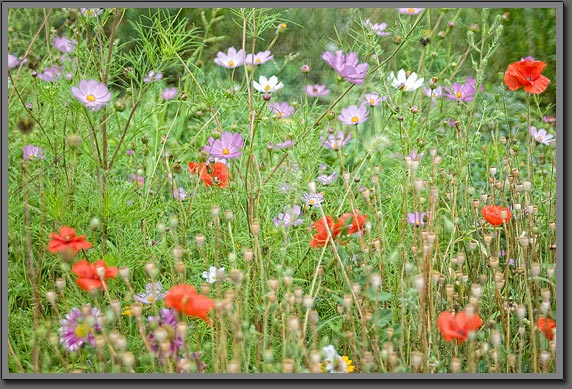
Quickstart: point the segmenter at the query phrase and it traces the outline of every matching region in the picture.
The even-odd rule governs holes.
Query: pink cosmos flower
[[[245,51],[242,49],[237,52],[234,47],[230,47],[226,53],[219,51],[214,61],[217,65],[227,68],[231,69],[235,68],[244,64],[245,60]]]
[[[302,200],[306,205],[310,206],[321,207],[321,205],[324,200],[324,196],[322,193],[308,192],[304,192],[302,196]]]
[[[286,118],[290,116],[291,116],[294,111],[294,107],[286,102],[278,103],[277,101],[276,103],[272,103],[268,104],[268,106],[269,110],[275,114],[277,118]]]
[[[370,29],[374,33],[379,36],[387,36],[391,35],[391,33],[384,30],[387,28],[387,23],[383,22],[379,24],[375,22],[375,24],[371,23],[370,19],[366,19],[362,24],[366,27]]]
[[[329,175],[324,174],[317,177],[316,180],[321,183],[321,184],[326,186],[332,184],[335,180],[337,178],[337,174],[336,171],[334,171]]]
[[[314,84],[316,85],[306,85],[305,90],[306,94],[311,97],[316,97],[328,95],[330,91],[331,90],[327,89],[326,85],[318,84]]]
[[[294,145],[293,141],[288,139],[283,142],[278,143],[274,144],[271,142],[268,143],[268,147],[270,150],[281,149],[289,149],[293,147]]]
[[[422,226],[426,224],[426,214],[425,212],[419,213],[421,212],[416,212],[414,213],[408,213],[408,222],[412,225],[418,227]]]
[[[556,118],[553,116],[543,116],[542,121],[546,123],[554,123],[556,122]]]
[[[555,139],[553,139],[553,135],[549,134],[543,129],[537,130],[536,127],[532,126],[530,128],[530,134],[535,141],[539,143],[541,143],[545,145],[549,145],[550,143],[555,141]]]
[[[338,135],[330,134],[327,139],[322,136],[320,138],[321,143],[325,148],[335,150],[341,149],[343,147],[348,143],[351,138],[351,132],[346,136],[343,131],[340,130],[337,134]]]
[[[45,82],[53,82],[61,78],[62,76],[62,72],[64,69],[63,65],[59,67],[55,65],[51,66],[53,67],[48,67],[44,69],[43,73],[39,73],[37,76],[39,79]]]
[[[365,75],[366,77],[369,65],[366,63],[359,63],[357,53],[353,52],[348,53],[347,56],[343,54],[343,51],[339,50],[334,53],[327,51],[322,54],[322,59],[332,67],[343,78],[353,84],[363,84]]]
[[[204,146],[203,150],[209,153],[210,156],[215,158],[230,159],[239,158],[242,154],[241,149],[244,143],[244,138],[238,133],[231,133],[226,131],[221,134],[220,138],[216,139],[210,137],[208,141],[208,145]]]
[[[401,14],[416,15],[420,13],[425,9],[423,8],[398,8],[399,13]]]
[[[280,227],[287,228],[291,226],[297,226],[303,223],[303,219],[299,217],[301,213],[301,208],[298,204],[293,206],[284,206],[284,213],[279,213],[278,216],[273,219],[273,221],[276,227]]]
[[[179,90],[175,87],[171,87],[169,88],[165,88],[162,93],[162,98],[165,100],[171,100],[177,97],[178,91]]]
[[[84,106],[93,110],[94,111],[98,110],[106,105],[111,100],[111,94],[106,85],[96,80],[80,80],[78,87],[74,86],[71,87],[71,92],[77,100],[81,102]]]
[[[469,76],[465,83],[461,84],[458,82],[454,83],[451,87],[445,87],[447,93],[443,96],[448,100],[451,100],[459,102],[469,102],[474,100],[474,95],[476,92],[476,87],[477,81]]]
[[[435,105],[436,101],[436,99],[442,97],[443,93],[443,89],[442,86],[438,86],[434,89],[432,89],[428,87],[423,87],[423,88],[425,95],[431,98],[431,102],[433,106]]]
[[[143,82],[148,83],[158,81],[162,79],[163,78],[163,74],[160,72],[155,72],[155,70],[151,70],[145,78],[144,76]]]
[[[387,96],[379,96],[379,94],[375,92],[371,93],[369,93],[364,95],[364,99],[362,100],[363,104],[368,105],[372,107],[376,106],[387,99]]]
[[[337,118],[345,125],[357,125],[365,122],[368,118],[369,112],[368,114],[367,108],[363,105],[358,106],[352,105],[342,109],[340,114]]]
[[[66,37],[64,37],[56,36],[54,40],[53,45],[56,49],[63,53],[72,53],[75,48],[75,46],[77,42],[75,40],[71,40]]]
[[[256,54],[250,54],[246,55],[245,62],[248,65],[254,65],[252,66],[264,64],[273,58],[270,51],[266,50],[267,51],[260,52]]]
[[[24,160],[45,159],[45,155],[43,150],[39,147],[30,144],[24,147],[23,148],[23,158]]]

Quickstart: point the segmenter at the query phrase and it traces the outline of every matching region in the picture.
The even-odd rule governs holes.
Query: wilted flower
[[[358,106],[352,105],[342,109],[340,114],[337,118],[345,125],[357,125],[365,122],[368,118],[369,112],[368,114],[367,108],[363,105]]]
[[[423,8],[398,8],[399,13],[401,14],[416,15],[420,13],[425,9]]]
[[[157,301],[164,299],[166,294],[162,290],[162,285],[160,281],[155,283],[148,283],[146,286],[146,290],[134,296],[134,299],[139,302],[145,304],[150,304]]]
[[[239,158],[242,154],[241,148],[244,144],[244,139],[240,133],[231,133],[226,131],[221,134],[220,138],[216,139],[211,136],[208,140],[208,145],[204,146],[203,150],[209,153],[209,155],[216,158],[229,159]]]
[[[95,346],[95,340],[94,333],[101,331],[101,330],[96,320],[100,313],[99,309],[92,307],[88,316],[84,316],[80,310],[80,309],[74,307],[60,322],[61,327],[59,328],[60,342],[68,351],[78,351],[84,344],[88,343],[92,346]]]
[[[550,143],[556,141],[553,139],[553,135],[549,134],[543,129],[537,130],[535,126],[531,126],[529,131],[531,136],[536,142],[541,143],[545,145],[549,145]]]
[[[260,76],[259,82],[253,81],[253,85],[256,90],[263,93],[271,93],[277,91],[285,85],[281,82],[279,82],[277,76],[272,76],[268,79],[264,76]]]
[[[311,97],[316,97],[328,95],[330,91],[331,90],[327,89],[326,85],[318,84],[314,84],[316,85],[306,85],[304,89],[307,95]]]
[[[231,69],[235,68],[244,64],[245,58],[245,52],[242,48],[237,52],[234,47],[230,47],[226,54],[223,52],[218,52],[216,57],[214,61],[217,65]]]
[[[71,40],[66,37],[64,37],[56,36],[54,40],[53,45],[56,49],[63,53],[72,53],[75,48],[75,46],[77,42],[75,40]]]
[[[155,70],[151,70],[145,78],[144,76],[143,82],[147,83],[154,82],[161,80],[163,78],[163,74],[160,72],[155,72]]]
[[[297,226],[303,223],[303,219],[299,218],[301,213],[301,209],[299,205],[292,206],[284,206],[284,213],[279,213],[278,216],[273,219],[273,221],[276,227],[284,227],[286,228],[292,226]]]
[[[165,100],[171,100],[177,97],[178,92],[178,88],[174,87],[168,87],[170,88],[165,88],[162,93],[162,98]]]
[[[336,135],[330,133],[326,139],[321,135],[320,140],[325,148],[334,150],[338,150],[347,144],[351,138],[351,132],[346,136],[343,131],[340,130]]]
[[[28,145],[23,147],[23,156],[24,160],[33,160],[37,158],[41,159],[45,159],[45,155],[42,149],[31,144]]]
[[[371,93],[369,93],[364,95],[364,99],[362,100],[363,104],[371,106],[371,107],[376,106],[387,99],[387,96],[379,96],[379,94],[375,92]]]
[[[245,62],[248,65],[259,65],[263,64],[267,62],[273,58],[270,51],[266,50],[267,51],[260,52],[256,54],[250,54],[246,55]]]
[[[276,103],[272,103],[268,104],[268,106],[269,110],[275,114],[278,118],[286,118],[290,116],[294,111],[294,107],[286,102],[278,103],[277,101]]]
[[[423,84],[424,78],[418,78],[417,74],[414,72],[407,76],[405,70],[402,69],[398,71],[397,78],[393,72],[390,75],[390,79],[392,87],[405,91],[409,92],[413,91],[424,85]]]
[[[224,273],[225,268],[224,267],[218,268],[214,266],[210,266],[208,271],[206,271],[202,273],[202,277],[207,283],[212,284],[216,282],[218,277],[216,276],[220,273]]]
[[[106,85],[96,80],[80,80],[78,87],[72,86],[71,91],[75,98],[87,107],[93,110],[98,110],[107,104],[111,98],[111,94]]]
[[[334,53],[327,51],[322,54],[322,59],[331,66],[343,78],[353,84],[363,84],[365,76],[367,75],[369,65],[366,63],[359,63],[357,53],[353,52],[348,53],[347,56],[343,54],[343,51],[339,50]]]

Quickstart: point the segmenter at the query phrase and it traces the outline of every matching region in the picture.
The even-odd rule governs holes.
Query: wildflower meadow
[[[557,320],[556,189],[556,9],[489,8],[197,8],[179,9],[69,8],[10,8],[8,16],[8,182],[7,335],[9,373],[170,373],[196,376],[214,373],[345,373],[345,377],[367,373],[390,377],[394,373],[555,373],[562,353],[556,346],[561,328]]]

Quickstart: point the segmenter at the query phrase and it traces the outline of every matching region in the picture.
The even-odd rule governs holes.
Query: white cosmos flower
[[[402,68],[398,73],[396,78],[393,72],[390,75],[389,79],[391,82],[392,87],[403,90],[408,92],[413,91],[424,85],[423,84],[424,78],[419,78],[418,80],[418,75],[414,72],[407,77],[406,73]]]
[[[260,76],[259,82],[253,81],[253,85],[256,90],[263,93],[271,93],[280,89],[285,85],[281,82],[279,82],[277,76],[272,76],[268,79],[264,76]]]
[[[202,273],[202,277],[204,278],[207,283],[212,284],[219,280],[223,279],[224,277],[224,267],[218,268],[218,269],[214,266],[210,266],[209,271],[206,271]]]

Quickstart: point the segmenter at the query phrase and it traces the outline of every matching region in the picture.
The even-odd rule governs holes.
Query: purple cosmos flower
[[[162,93],[162,98],[165,100],[171,100],[177,97],[178,92],[178,88],[174,87],[169,87],[171,88],[165,88]]]
[[[357,125],[365,122],[368,118],[369,112],[368,114],[367,108],[363,105],[358,106],[352,105],[342,109],[340,114],[337,118],[345,125]]]
[[[27,102],[25,105],[26,108],[30,110],[33,108],[33,104],[31,102]]]
[[[310,66],[306,64],[305,64],[301,66],[300,71],[304,74],[308,74],[310,71]]]
[[[286,102],[279,103],[275,102],[277,103],[272,103],[268,104],[268,106],[269,110],[275,114],[278,118],[286,118],[293,114],[294,109],[295,108]]]
[[[260,52],[256,54],[250,54],[246,55],[245,62],[248,65],[259,65],[263,64],[267,62],[273,58],[270,51],[266,50],[267,51]]]
[[[89,314],[85,317],[78,308],[73,308],[60,322],[61,327],[59,328],[60,342],[68,351],[78,351],[84,344],[88,343],[93,346],[95,345],[95,341],[94,332],[97,332],[101,330],[96,320],[100,313],[99,309],[92,307]]]
[[[163,78],[163,74],[160,72],[155,72],[155,70],[151,70],[145,78],[144,76],[143,82],[147,83],[154,82],[161,80]]]
[[[468,77],[466,82],[463,85],[458,82],[454,83],[451,87],[447,87],[445,97],[448,100],[453,100],[459,102],[469,102],[474,100],[474,95],[476,91],[476,80],[470,77]]]
[[[368,105],[372,107],[376,106],[387,99],[387,96],[379,96],[379,94],[375,92],[371,93],[369,93],[364,95],[364,99],[362,100],[363,104]]]
[[[513,266],[513,267],[515,266],[515,262],[514,258],[509,258],[507,263],[508,263],[509,266]]]
[[[417,155],[416,151],[412,150],[409,155],[410,159],[414,161],[418,161],[422,159],[425,154],[422,152],[418,154]]]
[[[171,309],[164,308],[159,311],[159,317],[149,316],[147,320],[150,328],[149,335],[150,346],[159,358],[162,364],[172,355],[177,355],[184,345],[184,340],[177,332],[177,323],[176,313]],[[170,347],[167,352],[161,347],[159,347],[159,343],[156,339],[154,334],[155,330],[161,328],[165,329],[168,335],[164,341],[170,342]]]
[[[324,201],[324,196],[322,193],[306,192],[302,194],[302,200],[306,205],[320,207],[322,202]]]
[[[420,13],[425,9],[423,8],[398,8],[399,13],[401,14],[416,15]]]
[[[322,59],[331,66],[343,78],[353,84],[363,84],[365,76],[367,75],[368,67],[368,63],[358,63],[358,57],[355,52],[351,52],[346,55],[343,54],[343,51],[339,50],[334,53],[327,51],[322,54]]]
[[[42,149],[31,144],[28,145],[23,147],[23,156],[24,160],[45,159],[45,155],[43,150]]]
[[[104,9],[102,8],[81,8],[80,11],[83,16],[93,17],[97,17],[102,13]]]
[[[279,81],[277,77],[273,75],[269,78],[260,75],[259,82],[253,81],[253,85],[256,90],[263,93],[271,93],[280,89],[285,85]]]
[[[75,48],[75,46],[77,42],[75,40],[71,40],[66,37],[64,37],[56,36],[54,40],[53,45],[56,49],[63,53],[72,53]]]
[[[111,94],[106,85],[96,80],[80,80],[78,87],[72,86],[71,88],[71,92],[77,100],[78,100],[88,108],[90,108],[94,111],[98,110],[106,105],[111,100]]]
[[[244,143],[244,138],[238,133],[231,133],[226,131],[221,134],[220,138],[215,139],[211,136],[208,140],[208,145],[204,146],[203,150],[209,153],[210,156],[223,159],[230,159],[239,158],[242,154],[241,149]]]
[[[413,213],[408,213],[408,222],[412,225],[418,227],[422,226],[426,224],[425,220],[426,214],[425,212],[421,213],[417,212]]]
[[[455,119],[451,118],[450,120],[449,118],[446,122],[450,127],[454,127],[453,128],[457,126],[457,123]]]
[[[129,156],[133,156],[134,154],[134,150],[130,149],[128,149],[127,151],[126,149],[126,154]]]
[[[274,144],[271,142],[268,143],[268,148],[271,149],[289,149],[293,147],[294,145],[293,141],[288,139],[283,142],[282,142],[275,144]]]
[[[389,78],[391,82],[392,87],[399,89],[403,91],[411,92],[423,86],[424,78],[419,78],[418,80],[418,75],[414,72],[408,76],[404,69],[401,69],[398,71],[397,78],[392,71]]]
[[[345,136],[344,132],[340,130],[337,135],[329,134],[327,139],[322,136],[321,135],[320,140],[325,148],[329,149],[336,150],[340,149],[348,143],[351,138],[351,133]]]
[[[8,68],[9,70],[19,65],[27,62],[27,60],[26,58],[20,59],[18,59],[18,57],[9,53],[8,54],[8,61],[7,59]]]
[[[434,89],[432,89],[428,87],[423,87],[424,92],[426,96],[430,97],[432,101],[432,105],[436,104],[435,103],[436,98],[440,98],[443,94],[443,90],[442,86],[439,86]]]
[[[529,60],[527,61],[536,61],[536,59],[532,56],[529,56],[521,58],[520,62],[521,60],[521,62]]]
[[[146,290],[134,296],[135,300],[143,304],[150,304],[156,301],[164,299],[167,294],[161,290],[163,290],[161,282],[157,282],[155,283],[148,283],[146,286]]]
[[[130,174],[128,177],[129,181],[134,182],[136,182],[139,187],[143,186],[144,184],[144,180],[145,180],[143,176],[141,176],[134,174]]]
[[[337,178],[337,174],[336,171],[334,171],[329,175],[321,175],[316,178],[317,181],[326,186],[332,184],[335,180]]]
[[[273,219],[274,223],[276,227],[282,227],[287,228],[291,226],[297,226],[303,223],[303,219],[299,218],[301,211],[300,205],[295,205],[293,206],[284,206],[284,213],[279,213],[278,216]]]
[[[181,201],[184,201],[188,196],[187,192],[181,187],[177,187],[179,188],[173,190],[173,195],[174,199]]]
[[[383,22],[379,24],[375,22],[375,24],[371,23],[370,19],[366,19],[362,24],[366,27],[370,29],[374,33],[379,36],[387,36],[391,35],[391,33],[384,30],[387,28],[387,23]]]
[[[235,68],[244,64],[245,58],[245,52],[242,48],[237,52],[234,47],[230,47],[226,53],[219,51],[214,61],[217,65],[227,68],[231,69]]]
[[[278,187],[281,193],[286,193],[290,191],[294,190],[294,187],[291,185],[287,183],[280,183]]]
[[[553,116],[543,116],[542,121],[548,123],[554,123],[556,122],[556,118]]]
[[[537,130],[536,127],[532,126],[530,128],[530,134],[535,141],[539,143],[541,143],[545,145],[549,145],[550,143],[556,141],[553,139],[553,135],[549,134],[543,129]]]
[[[305,89],[306,94],[311,97],[316,97],[328,95],[330,91],[331,90],[327,89],[326,85],[318,84],[314,84],[316,85],[306,85],[304,91]]]
[[[62,77],[62,72],[64,69],[63,65],[59,67],[55,65],[51,67],[45,68],[43,72],[38,74],[37,77],[41,80],[45,82],[53,82]]]

